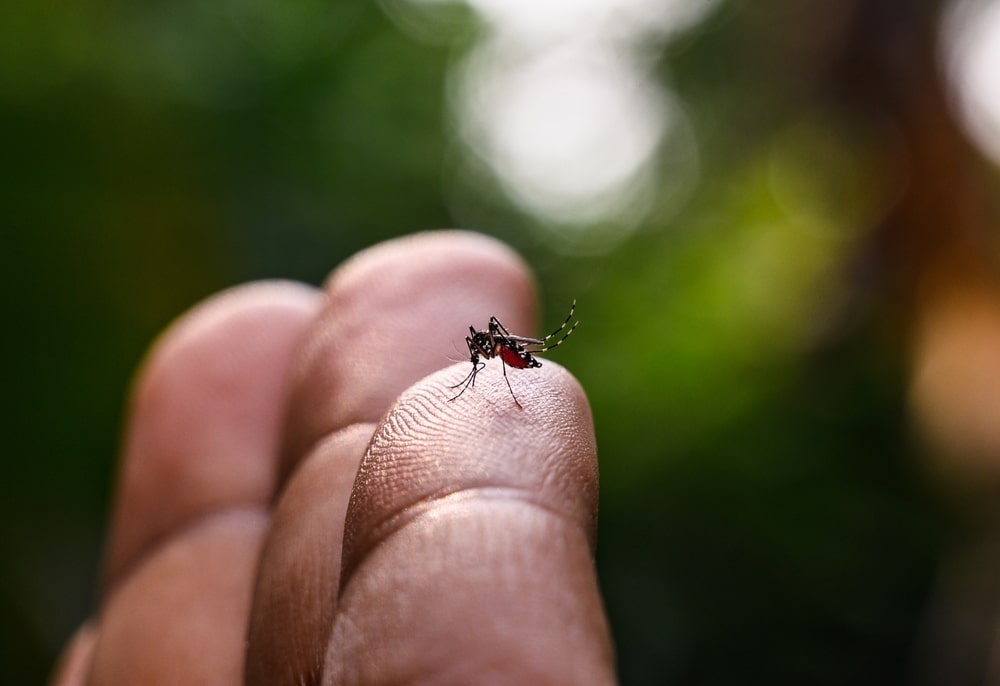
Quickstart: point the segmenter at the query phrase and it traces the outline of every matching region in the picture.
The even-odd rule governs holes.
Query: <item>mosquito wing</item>
[[[504,335],[504,339],[523,345],[544,345],[544,341],[540,339],[511,335]]]

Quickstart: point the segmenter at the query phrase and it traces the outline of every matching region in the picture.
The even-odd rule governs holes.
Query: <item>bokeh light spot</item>
[[[624,63],[578,44],[544,54],[512,69],[497,45],[484,47],[469,63],[464,78],[461,118],[469,145],[492,165],[507,191],[526,209],[562,223],[588,223],[622,215],[626,205],[636,200],[635,185],[650,174],[650,161],[671,118],[665,97]]]
[[[971,138],[995,163],[1000,164],[1000,3],[967,0],[956,4],[943,25],[943,45],[946,70],[952,84],[957,112]]]

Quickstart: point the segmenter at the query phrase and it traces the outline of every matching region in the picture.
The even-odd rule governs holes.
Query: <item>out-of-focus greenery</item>
[[[625,684],[883,684],[904,682],[942,536],[942,522],[916,471],[906,430],[900,340],[851,260],[892,194],[893,174],[880,167],[881,122],[820,98],[809,86],[820,65],[804,27],[823,2],[725,3],[665,50],[659,69],[687,112],[699,151],[699,184],[682,207],[660,203],[630,238],[599,252],[575,252],[505,200],[488,175],[461,177],[469,167],[446,98],[449,68],[478,35],[470,13],[451,9],[449,33],[433,41],[373,2],[323,0],[125,3],[72,0],[60,4],[17,2],[0,19],[0,114],[5,296],[6,477],[0,480],[0,683],[38,683],[71,630],[90,613],[129,376],[157,331],[200,298],[250,278],[285,277],[318,283],[333,266],[357,250],[393,235],[462,223],[512,242],[538,271],[550,321],[576,296],[582,327],[557,358],[583,381],[593,405],[602,463],[602,511],[598,563]]]

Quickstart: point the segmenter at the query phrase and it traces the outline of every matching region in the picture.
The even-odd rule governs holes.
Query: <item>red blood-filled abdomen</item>
[[[529,360],[522,356],[514,350],[506,347],[500,347],[499,355],[505,364],[513,368],[523,369],[529,367]]]

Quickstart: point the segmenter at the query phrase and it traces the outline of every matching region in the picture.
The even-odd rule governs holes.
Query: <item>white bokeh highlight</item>
[[[465,139],[494,170],[507,192],[523,207],[560,223],[585,224],[625,215],[628,206],[637,201],[653,173],[653,158],[674,113],[662,91],[629,63],[585,43],[570,43],[527,58],[513,53],[502,42],[482,46],[467,61],[462,76],[459,118]]]
[[[713,0],[465,0],[496,32],[507,40],[535,45],[546,42],[593,37],[630,42],[654,34],[664,35],[687,28],[699,20],[714,4]]]
[[[955,5],[944,22],[942,40],[946,70],[953,92],[957,112],[969,135],[981,150],[1000,166],[1000,2],[981,0],[966,0]]]
[[[691,176],[697,174],[696,154],[670,164],[670,179],[659,177],[657,156],[665,139],[692,135],[680,108],[650,70],[669,35],[691,26],[715,6],[714,0],[464,0],[479,16],[484,28],[483,37],[457,67],[451,95],[458,128],[464,142],[491,171],[505,192],[519,207],[561,232],[600,226],[604,237],[611,225],[623,235],[642,220],[662,185],[664,198],[681,198],[677,189],[693,187]],[[680,148],[695,151],[693,138]],[[437,0],[412,0],[425,6]]]

